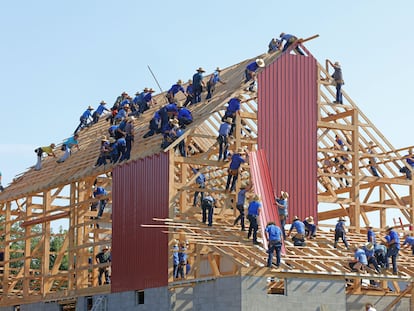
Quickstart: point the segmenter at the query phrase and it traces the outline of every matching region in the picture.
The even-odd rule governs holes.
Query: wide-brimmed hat
[[[285,199],[288,199],[289,198],[289,194],[287,192],[283,191],[281,191],[281,197]]]
[[[149,88],[146,87],[142,90],[145,92],[149,92]]]
[[[315,223],[314,222],[313,217],[312,216],[308,216],[306,219],[307,222],[311,224]]]
[[[260,195],[257,194],[253,196],[253,201],[260,201],[261,199]]]
[[[183,82],[180,78],[176,83],[176,84],[180,85],[184,83]]]
[[[299,217],[298,216],[294,216],[293,221],[299,220]]]
[[[124,93],[123,91],[121,95],[128,95],[128,93],[124,91]]]
[[[265,63],[263,59],[259,58],[257,59],[256,60],[256,64],[261,68],[265,67]]]
[[[152,93],[156,91],[152,88],[150,88],[149,87],[148,92]]]
[[[383,229],[386,231],[388,231],[394,228],[393,226],[388,226],[388,225]]]
[[[191,80],[193,79],[189,79],[188,82],[190,84],[192,84],[193,81]]]
[[[107,103],[103,100],[99,103],[105,105]]]
[[[369,223],[365,226],[368,228],[373,228],[373,226]]]
[[[222,70],[219,66],[218,68],[217,66],[216,71],[221,72]]]
[[[334,67],[341,68],[341,66],[339,62],[335,62],[334,65]]]
[[[140,93],[138,90],[135,94],[135,95],[139,95]]]
[[[284,36],[286,34],[283,32],[281,32],[279,36],[280,37]]]
[[[370,242],[368,242],[365,244],[365,248],[370,251],[374,249],[374,245]]]
[[[240,154],[244,154],[245,152],[244,148],[240,147],[237,149],[237,153]]]
[[[50,146],[51,148],[55,148],[56,145],[53,143],[51,143]]]
[[[200,67],[195,71],[200,72],[205,72],[205,70],[201,67]]]
[[[177,124],[178,125],[179,124],[179,120],[178,120],[174,118],[175,119],[170,119],[169,122],[173,124]]]
[[[136,119],[135,118],[134,116],[130,116],[127,118],[127,122],[132,122]]]
[[[228,123],[232,123],[232,118],[228,117],[224,119],[224,122]]]
[[[130,108],[129,104],[125,104],[123,107],[123,109],[129,108],[128,109]]]
[[[345,221],[345,218],[341,216],[340,216],[338,220],[339,221]]]
[[[87,110],[93,110],[95,109],[91,106],[88,106]]]
[[[101,139],[101,141],[109,141],[107,137],[108,136],[103,135]]]

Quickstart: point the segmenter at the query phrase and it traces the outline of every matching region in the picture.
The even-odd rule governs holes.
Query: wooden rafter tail
[[[319,34],[315,34],[317,35],[314,35],[310,37],[303,39],[299,39],[298,42],[303,43],[314,39],[319,37]]]

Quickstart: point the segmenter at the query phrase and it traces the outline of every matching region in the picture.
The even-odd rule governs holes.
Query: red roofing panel
[[[258,148],[264,150],[269,166],[275,193],[279,194],[281,190],[289,192],[289,208],[290,220],[296,215],[303,219],[310,215],[317,217],[317,73],[317,63],[313,56],[305,49],[307,56],[303,56],[286,53],[282,55],[274,62],[265,68],[258,76]]]
[[[264,150],[258,150],[257,152],[253,152],[249,153],[249,158],[250,170],[252,181],[254,185],[255,193],[260,195],[262,200],[262,211],[260,215],[260,229],[262,234],[263,240],[263,245],[267,250],[268,243],[267,242],[265,231],[266,224],[271,221],[280,227],[280,223],[278,215],[278,210],[275,201],[270,173],[267,162],[266,157]]]
[[[111,288],[112,292],[117,292],[165,286],[168,284],[168,236],[159,229],[141,227],[141,224],[152,224],[154,217],[167,219],[169,206],[169,158],[168,153],[162,153],[115,167],[113,171],[113,183],[112,192],[113,206],[112,219],[113,223],[112,262],[112,284]]]

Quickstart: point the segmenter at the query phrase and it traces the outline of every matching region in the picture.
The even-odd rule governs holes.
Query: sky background
[[[318,34],[319,38],[305,43],[306,47],[321,64],[327,59],[341,62],[346,85],[344,89],[363,112],[396,148],[414,145],[408,134],[412,122],[410,90],[412,86],[414,67],[411,54],[414,48],[412,17],[414,1],[405,0],[395,2],[372,0],[350,2],[328,1],[260,1],[230,0],[191,1],[75,0],[69,1],[43,0],[37,1],[2,1],[0,8],[1,45],[0,50],[0,94],[1,112],[0,167],[5,185],[36,162],[35,148],[62,141],[71,135],[78,124],[79,117],[89,104],[95,107],[104,99],[110,107],[117,96],[125,90],[131,95],[147,86],[160,91],[147,68],[149,64],[164,91],[179,79],[188,80],[201,65],[210,73],[217,66],[226,67],[265,52],[269,41],[283,31],[304,38]]]

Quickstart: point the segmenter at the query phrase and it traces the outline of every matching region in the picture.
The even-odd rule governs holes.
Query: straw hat
[[[176,84],[180,85],[184,83],[183,82],[180,78],[176,83]]]
[[[237,153],[240,154],[244,154],[245,152],[245,150],[241,147],[240,146],[237,150]]]
[[[299,217],[298,216],[294,216],[293,221],[299,220]]]
[[[131,116],[127,118],[127,122],[133,122],[135,119],[135,117],[133,116]]]
[[[338,222],[341,221],[345,221],[344,217],[340,216],[338,220]]]
[[[369,223],[365,226],[368,228],[373,228],[373,226]]]
[[[232,123],[232,118],[228,117],[224,119],[224,122],[228,123]]]
[[[287,192],[283,191],[281,191],[281,197],[284,199],[288,199],[289,198],[289,194]]]
[[[218,68],[217,66],[216,71],[221,72],[222,70],[219,66]]]
[[[106,103],[103,99],[100,103],[100,104],[105,105]]]
[[[178,120],[174,118],[175,119],[170,119],[169,122],[173,124],[178,125],[179,123],[179,121]]]
[[[104,142],[109,141],[107,137],[108,136],[103,135],[105,136],[102,136],[101,141],[106,141]]]
[[[260,195],[256,195],[258,194],[254,195],[253,200],[254,201],[260,201],[261,199]]]
[[[205,70],[201,67],[200,67],[195,71],[200,72],[205,72]]]
[[[393,226],[389,226],[387,225],[384,229],[385,231],[389,231],[389,230],[393,229]]]
[[[259,58],[257,59],[256,60],[256,64],[261,68],[265,67],[265,63],[263,59]]]
[[[152,93],[156,91],[152,88],[150,88],[149,87],[148,92]]]
[[[341,68],[341,66],[339,62],[335,62],[334,65],[334,67]]]
[[[306,220],[309,224],[313,224],[314,222],[313,217],[312,216],[308,216],[306,219]]]
[[[87,110],[93,110],[95,109],[91,106],[88,106]]]
[[[374,245],[370,242],[367,242],[365,245],[366,249],[370,251],[374,249]]]

